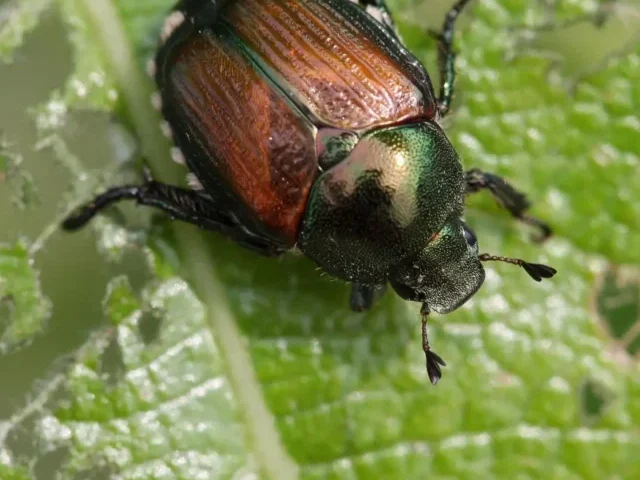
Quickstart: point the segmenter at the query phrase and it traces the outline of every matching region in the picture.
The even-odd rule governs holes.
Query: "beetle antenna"
[[[539,282],[544,278],[551,278],[557,273],[556,269],[546,265],[534,263],[530,263],[520,259],[499,256],[495,256],[488,254],[482,254],[478,256],[479,260],[484,262],[489,261],[498,261],[508,263],[522,267],[529,275],[530,277]]]

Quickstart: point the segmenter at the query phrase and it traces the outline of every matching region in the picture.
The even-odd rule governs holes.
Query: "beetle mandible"
[[[441,33],[435,35],[438,43],[440,83],[438,96],[424,67],[403,45],[384,0],[181,0],[167,18],[151,72],[159,88],[159,106],[175,145],[173,158],[189,168],[193,190],[156,182],[147,173],[143,184],[111,188],[71,215],[62,225],[66,231],[80,228],[102,209],[124,198],[165,211],[172,217],[217,232],[258,253],[273,257],[297,248],[329,274],[352,284],[351,308],[358,311],[368,310],[390,285],[401,298],[422,303],[422,342],[428,375],[433,385],[439,381],[444,361],[430,347],[426,328],[429,312],[448,313],[458,308],[478,290],[486,277],[481,262],[502,261],[520,266],[536,281],[553,276],[557,271],[549,266],[480,253],[474,233],[463,220],[465,195],[487,189],[515,218],[540,229],[540,241],[552,233],[548,225],[526,214],[529,204],[525,196],[496,175],[473,169],[465,172],[457,154],[437,122],[449,112],[455,84],[453,38],[456,19],[470,0],[458,0],[446,16]]]

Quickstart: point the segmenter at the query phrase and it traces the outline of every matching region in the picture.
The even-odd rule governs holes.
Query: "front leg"
[[[180,12],[197,27],[210,25],[216,21],[220,9],[231,0],[181,0],[173,9],[174,12],[178,11]]]
[[[365,285],[357,283],[353,283],[350,299],[350,306],[353,311],[358,312],[362,312],[370,309],[374,305],[377,300],[383,296],[387,288],[386,284],[376,285]]]
[[[442,358],[432,350],[429,342],[427,329],[428,317],[430,310],[426,303],[424,303],[421,308],[422,322],[422,346],[426,359],[426,367],[428,375],[432,385],[436,385],[442,376],[441,367],[447,366]]]
[[[478,169],[471,169],[465,173],[466,183],[466,193],[471,194],[484,189],[489,190],[499,205],[508,210],[512,216],[525,223],[533,226],[539,229],[540,233],[533,238],[537,242],[541,242],[547,239],[552,233],[551,228],[544,222],[525,213],[530,206],[530,203],[524,194],[515,189],[502,178],[494,174],[485,172]]]

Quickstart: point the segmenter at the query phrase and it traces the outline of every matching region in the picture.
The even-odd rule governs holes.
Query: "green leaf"
[[[50,6],[53,0],[10,0],[0,4],[0,61],[5,62],[10,62],[13,58],[15,50],[22,45],[24,38],[30,31],[36,27],[40,16],[45,9]]]
[[[348,287],[321,276],[308,260],[291,256],[278,260],[260,258],[224,240],[183,225],[154,226],[135,236],[111,219],[100,218],[101,244],[144,251],[151,279],[139,290],[123,276],[110,281],[103,305],[106,325],[88,338],[0,429],[0,468],[27,469],[50,450],[65,449],[65,457],[57,471],[61,478],[75,478],[97,470],[121,478],[407,479],[496,478],[537,478],[568,479],[639,478],[640,374],[637,356],[632,356],[600,326],[602,312],[621,311],[600,300],[611,288],[607,280],[612,264],[626,263],[633,272],[638,270],[640,195],[639,157],[640,48],[631,35],[623,52],[615,46],[573,72],[556,60],[563,55],[558,31],[570,45],[575,31],[550,26],[599,17],[605,7],[589,2],[506,2],[477,2],[463,15],[457,40],[459,81],[457,100],[447,131],[466,164],[501,173],[533,198],[535,215],[550,221],[558,235],[541,247],[528,241],[529,232],[481,196],[470,200],[468,220],[478,235],[482,250],[549,263],[560,271],[552,281],[535,284],[523,272],[508,266],[489,267],[484,288],[460,310],[445,317],[432,318],[430,338],[448,365],[436,389],[427,384],[417,307],[390,294],[367,315],[347,311]],[[68,82],[36,116],[44,141],[56,151],[75,178],[74,203],[101,182],[70,150],[58,133],[73,106],[118,113],[140,141],[140,152],[160,178],[176,183],[183,173],[168,161],[168,142],[159,135],[159,119],[148,101],[153,88],[143,71],[169,0],[59,0],[74,46],[75,69]],[[424,31],[439,27],[442,18],[427,1],[395,0],[391,5],[408,45],[430,66],[436,47]],[[30,434],[39,441],[34,453],[21,457],[9,440],[33,416]],[[20,265],[35,279],[27,252],[22,246]],[[625,332],[637,332],[638,319],[623,318]],[[583,22],[591,38],[607,33]],[[75,80],[89,89],[73,96]],[[40,250],[52,233],[35,242]],[[97,72],[102,81],[90,83]]]
[[[143,299],[138,299],[121,277],[112,282],[105,303],[105,310],[112,322],[118,324],[111,340],[117,344],[123,371],[110,381],[100,367],[105,352],[97,348],[80,357],[68,374],[67,383],[71,400],[42,421],[47,424],[47,440],[65,445],[70,438],[74,453],[65,471],[65,479],[90,470],[98,454],[113,468],[121,468],[128,478],[158,478],[160,472],[180,478],[206,478],[211,471],[221,478],[230,478],[239,472],[248,475],[256,473],[257,466],[245,441],[243,419],[237,396],[228,378],[224,360],[211,332],[203,305],[183,280],[170,279],[145,292]],[[157,337],[145,340],[141,333],[145,320],[159,322]]]
[[[0,244],[0,352],[6,352],[23,345],[43,330],[45,322],[49,318],[51,306],[47,298],[41,293],[37,270],[33,268],[31,255],[26,244],[22,241],[12,245],[6,245]]]
[[[2,475],[2,478],[8,480],[28,480],[32,477],[30,477],[27,469],[20,467],[15,468],[9,465],[5,465],[0,462],[0,475]]]
[[[2,137],[0,131],[0,185],[5,182],[9,184],[12,190],[11,201],[18,209],[24,209],[33,204],[37,201],[38,195],[31,174],[23,168],[23,156],[11,151],[11,145]]]

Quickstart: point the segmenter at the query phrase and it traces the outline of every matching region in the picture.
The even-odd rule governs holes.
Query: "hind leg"
[[[62,224],[63,230],[72,231],[84,227],[93,217],[112,204],[125,200],[134,200],[139,204],[153,207],[167,213],[171,218],[196,225],[204,229],[221,233],[245,247],[266,256],[276,256],[287,251],[285,247],[252,232],[243,226],[227,209],[223,208],[209,197],[198,192],[154,181],[145,171],[145,182],[140,185],[125,185],[112,188],[97,196],[93,200],[81,207],[69,216]]]

